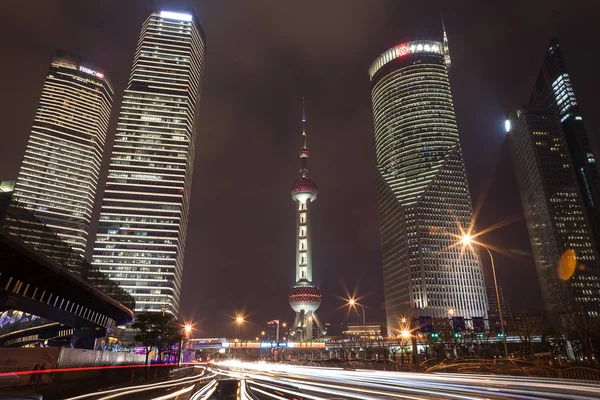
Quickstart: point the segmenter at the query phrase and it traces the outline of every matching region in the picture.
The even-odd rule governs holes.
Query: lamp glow
[[[464,245],[468,245],[472,243],[472,237],[469,235],[464,235],[461,240],[461,241]]]
[[[176,20],[185,21],[192,21],[192,16],[189,14],[180,13],[165,11],[161,11],[160,16],[162,18],[172,19]]]
[[[506,119],[508,120],[505,120],[505,129],[507,133],[509,133],[511,128],[511,124],[510,120]]]

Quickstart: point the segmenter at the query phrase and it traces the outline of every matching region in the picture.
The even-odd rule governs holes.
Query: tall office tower
[[[448,73],[450,62],[447,39],[443,42],[419,40],[401,44],[386,51],[374,61],[369,70],[372,92],[378,177],[377,183],[387,324],[390,334],[399,328],[398,318],[416,315],[446,317],[451,313],[463,317],[485,316],[488,308],[486,290],[478,250],[466,251],[455,245],[464,231],[472,233],[473,219],[472,206],[456,122]]]
[[[313,338],[313,320],[322,332],[322,326],[315,313],[321,304],[322,295],[319,288],[312,283],[312,237],[309,222],[309,213],[313,203],[317,197],[317,185],[308,175],[307,162],[309,154],[307,149],[306,120],[303,112],[302,125],[302,146],[300,151],[301,167],[300,171],[301,175],[295,182],[291,190],[291,195],[296,204],[296,265],[295,270],[296,282],[289,293],[289,302],[291,307],[296,313],[293,328],[296,340],[305,341]]]
[[[205,52],[204,35],[195,17],[189,13],[162,11],[151,14],[143,24],[136,51],[128,85],[124,93],[100,216],[92,263],[134,296],[136,303],[136,311],[162,311],[178,315],[196,138],[196,126]]]
[[[589,141],[581,113],[565,63],[558,39],[553,37],[546,51],[543,63],[531,95],[529,106],[538,107],[557,107],[568,151],[573,165],[593,234],[596,244],[600,243],[600,177],[591,145]]]
[[[562,130],[559,113],[555,107],[546,108],[522,107],[507,125],[510,143],[536,267],[546,307],[549,311],[559,311],[565,308],[565,301],[582,303],[597,315],[597,310],[600,300],[600,280],[598,276],[598,254],[571,158],[568,150],[567,141]],[[567,259],[560,263],[561,256]],[[571,250],[575,252],[574,256],[569,254]]]
[[[55,232],[76,251],[83,254],[86,248],[88,233],[110,116],[114,91],[110,82],[103,69],[85,58],[56,49],[47,75],[13,195],[25,207]]]

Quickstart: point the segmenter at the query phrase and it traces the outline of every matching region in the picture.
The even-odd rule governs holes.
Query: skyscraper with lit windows
[[[418,315],[438,317],[459,316],[469,317],[486,315],[488,308],[486,290],[478,250],[466,251],[456,244],[463,233],[472,231],[473,211],[455,117],[448,72],[450,57],[446,35],[444,31],[444,41],[417,40],[401,44],[386,51],[373,62],[369,70],[371,80],[377,163],[377,184],[387,324],[390,335],[398,326],[399,318]]]
[[[83,254],[86,248],[88,234],[109,121],[114,90],[103,68],[85,58],[56,49],[46,78],[13,194],[18,201],[55,232],[76,251]]]
[[[143,24],[136,51],[128,85],[124,93],[100,216],[92,263],[134,296],[136,303],[136,311],[162,311],[178,315],[196,138],[196,126],[205,53],[204,35],[194,15],[186,12],[161,11],[152,13]]]
[[[529,106],[541,108],[556,108],[559,116],[567,150],[574,168],[585,208],[593,235],[596,243],[600,243],[600,176],[591,144],[589,140],[580,109],[566,65],[559,41],[557,37],[553,37],[545,53],[543,62],[531,95]]]
[[[559,111],[556,107],[542,108],[526,106],[518,110],[507,125],[514,164],[516,171],[533,254],[545,304],[548,311],[560,311],[565,309],[566,303],[578,302],[598,317],[600,301],[600,278],[598,272],[598,253],[576,176],[575,170],[567,146],[567,141],[562,130]]]

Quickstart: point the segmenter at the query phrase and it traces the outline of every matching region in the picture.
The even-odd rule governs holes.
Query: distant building
[[[196,148],[197,120],[205,53],[205,38],[197,20],[191,13],[162,11],[151,13],[142,26],[127,87],[124,92],[100,215],[97,235],[93,253],[93,264],[132,295],[136,302],[135,312],[167,312],[177,316],[179,308],[193,170]]]
[[[499,317],[498,304],[495,287],[491,286],[492,287],[487,287],[487,294],[489,307],[488,314],[491,317]],[[498,292],[500,299],[501,308],[502,308],[503,319],[507,319],[509,314],[508,306],[503,292],[502,286],[498,285]]]
[[[96,192],[114,93],[113,88],[104,69],[83,57],[56,50],[50,64],[13,194],[14,198],[56,233],[76,251],[83,254],[86,249],[89,228]]]
[[[14,189],[16,182],[17,181],[13,180],[11,181],[0,181],[0,192],[7,193],[11,193],[15,190]]]
[[[387,332],[384,324],[376,324],[370,323],[363,326],[363,324],[356,324],[352,323],[343,326],[342,332],[343,336],[362,337],[382,337],[386,336]]]
[[[486,291],[478,248],[466,250],[456,245],[464,233],[473,234],[473,210],[456,121],[448,72],[451,62],[445,30],[444,41],[414,40],[391,48],[375,59],[369,70],[371,82],[377,164],[377,185],[387,325],[388,332],[398,328],[401,317],[421,315],[436,317],[448,317],[451,313],[468,318],[476,316],[485,317],[488,308]]]
[[[276,320],[272,320],[274,321],[269,321],[267,322],[265,332],[264,339],[270,342],[274,342],[279,340],[278,339],[282,337],[285,333],[282,329],[281,331],[277,328],[281,328]]]
[[[590,315],[598,315],[598,307],[600,300],[600,278],[598,274],[598,252],[576,175],[562,127],[559,111],[556,107],[538,107],[524,106],[513,115],[507,125],[509,129],[509,140],[518,180],[524,212],[537,271],[546,307],[549,311],[561,311],[570,302],[581,303],[590,310]]]

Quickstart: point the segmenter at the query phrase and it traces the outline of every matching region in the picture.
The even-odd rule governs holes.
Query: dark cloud
[[[375,187],[375,159],[368,68],[373,59],[389,47],[412,38],[440,38],[439,10],[443,8],[453,59],[451,78],[459,127],[475,206],[480,206],[478,230],[523,214],[503,130],[504,113],[526,101],[552,31],[552,13],[554,9],[561,26],[561,39],[574,85],[590,132],[598,132],[600,125],[594,118],[600,83],[593,60],[599,31],[593,2],[529,1],[488,2],[460,0],[422,3],[396,0],[302,0],[106,1],[98,2],[68,0],[44,1],[4,0],[0,17],[0,44],[2,49],[0,109],[2,144],[0,151],[0,180],[16,176],[53,48],[57,47],[89,57],[106,68],[116,90],[110,137],[114,132],[120,100],[127,81],[140,26],[153,8],[193,8],[207,36],[207,53],[200,116],[181,309],[182,315],[200,321],[201,335],[236,334],[230,318],[237,308],[252,314],[246,333],[251,336],[267,318],[293,318],[286,300],[294,269],[294,206],[288,191],[299,170],[301,96],[306,96],[309,124],[310,170],[320,189],[314,209],[315,239],[315,279],[325,294],[320,314],[336,327],[347,315],[335,309],[342,303],[335,296],[344,294],[341,278],[349,288],[369,293],[367,319],[383,320],[383,300]],[[540,296],[523,219],[485,236],[486,240],[508,250],[515,258],[497,255],[498,276],[513,307],[521,308],[524,302],[539,307]]]

